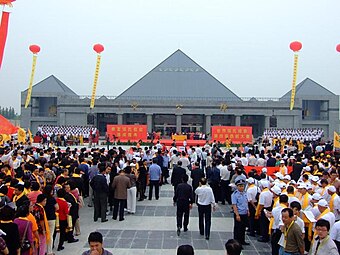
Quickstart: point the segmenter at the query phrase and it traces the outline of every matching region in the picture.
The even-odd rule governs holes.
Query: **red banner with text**
[[[147,138],[147,125],[107,125],[107,134],[109,137],[111,142],[112,141],[117,140],[124,141],[129,141],[127,140],[134,141],[138,141],[140,140],[145,141]]]
[[[212,129],[212,140],[216,140],[225,143],[228,138],[229,143],[238,144],[252,143],[252,127],[250,126],[214,126],[210,129]]]

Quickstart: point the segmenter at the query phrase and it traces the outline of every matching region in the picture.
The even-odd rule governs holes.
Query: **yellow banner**
[[[340,148],[340,137],[338,133],[334,131],[334,148]]]
[[[100,66],[101,57],[98,53],[97,58],[97,60],[96,65],[94,81],[93,85],[91,101],[90,106],[91,109],[94,108],[96,92],[97,83],[98,79]]]
[[[25,108],[27,108],[30,102],[32,91],[33,83],[35,72],[37,57],[36,53],[35,55],[34,53],[33,58],[32,67],[30,80],[29,87],[27,93],[26,101],[25,104]]]
[[[32,144],[33,142],[33,137],[31,132],[30,129],[28,129],[29,139]]]
[[[18,138],[18,142],[21,143],[21,142],[24,143],[26,142],[26,133],[24,129],[20,128],[18,128],[18,134],[17,132]]]
[[[293,110],[294,106],[295,97],[296,89],[297,70],[298,68],[298,54],[294,54],[294,62],[293,75],[292,88],[291,95],[290,110]]]
[[[11,136],[7,134],[0,134],[0,144],[2,144],[6,142],[11,140]]]

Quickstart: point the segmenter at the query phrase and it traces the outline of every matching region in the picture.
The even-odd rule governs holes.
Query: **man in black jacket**
[[[192,183],[194,198],[194,202],[196,202],[196,195],[194,193],[197,188],[199,185],[200,180],[205,177],[205,175],[203,169],[199,168],[199,163],[197,162],[195,162],[195,166],[191,172]]]
[[[189,217],[189,212],[192,207],[193,199],[193,193],[192,188],[188,183],[187,185],[188,178],[189,177],[185,174],[182,179],[183,181],[182,183],[178,184],[175,192],[175,196],[173,198],[174,205],[178,204],[177,205],[177,214],[176,212],[177,220],[177,235],[179,236],[183,224],[184,228],[184,232],[188,231]],[[184,215],[184,222],[183,219],[183,213]]]
[[[100,216],[101,218],[101,222],[105,222],[109,220],[106,219],[106,215],[108,198],[109,187],[108,186],[106,176],[105,178],[106,164],[101,162],[98,166],[99,170],[99,174],[93,177],[90,184],[94,192],[94,220],[96,222]]]
[[[174,187],[174,194],[176,191],[177,185],[181,183],[182,183],[183,177],[184,176],[186,175],[186,171],[183,167],[182,169],[182,162],[178,160],[177,167],[174,167],[172,172],[171,179],[171,183]]]

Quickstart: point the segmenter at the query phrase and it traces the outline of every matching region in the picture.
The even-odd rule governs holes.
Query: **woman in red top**
[[[58,204],[59,208],[57,211],[58,214],[59,212],[59,217],[60,235],[59,242],[58,246],[57,251],[60,251],[64,249],[63,245],[67,238],[66,237],[66,230],[68,225],[67,222],[67,216],[69,213],[69,207],[68,203],[64,198],[66,194],[66,191],[63,189],[59,189],[57,192],[57,198],[56,200]],[[54,238],[55,240],[55,235]]]

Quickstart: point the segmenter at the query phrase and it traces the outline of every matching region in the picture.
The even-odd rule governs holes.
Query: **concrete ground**
[[[98,231],[102,233],[104,237],[104,247],[115,255],[129,255],[127,254],[140,255],[144,254],[151,255],[175,255],[177,246],[184,244],[190,244],[194,247],[196,255],[221,255],[225,254],[224,243],[233,236],[233,220],[229,205],[223,205],[219,204],[217,209],[212,215],[212,223],[210,240],[205,240],[204,236],[201,236],[198,231],[198,218],[197,205],[192,208],[190,216],[189,231],[185,233],[183,231],[179,237],[176,235],[176,207],[172,206],[173,187],[170,185],[163,185],[160,190],[160,200],[145,200],[137,203],[137,209],[135,214],[125,214],[125,221],[116,221],[112,219],[112,211],[108,217],[109,221],[104,223],[93,221],[93,207],[87,207],[87,199],[85,199],[85,207],[80,210],[80,215],[81,235],[75,238],[79,238],[79,242],[70,244],[65,243],[63,251],[59,252],[55,251],[56,254],[71,255],[79,254],[88,249],[87,238],[89,233],[93,231]],[[270,244],[257,242],[255,238],[249,238],[247,235],[247,242],[251,242],[249,246],[244,246],[243,255],[267,255],[271,254]]]

